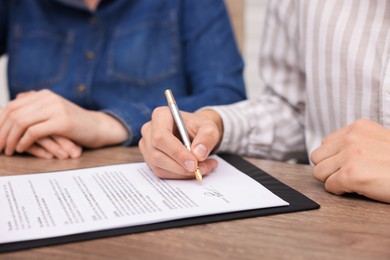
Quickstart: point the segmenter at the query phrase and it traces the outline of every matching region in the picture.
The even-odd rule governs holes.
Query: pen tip
[[[195,176],[198,182],[201,183],[202,183],[202,174],[199,168],[198,167],[195,171]]]

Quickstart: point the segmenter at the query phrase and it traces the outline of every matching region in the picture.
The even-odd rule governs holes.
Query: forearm
[[[111,145],[120,144],[124,142],[129,138],[129,134],[125,126],[117,119],[112,116],[102,112],[93,111],[89,111],[91,117],[93,117],[95,123],[91,129],[91,134],[86,141],[85,146],[90,148],[94,148],[106,146]]]
[[[265,95],[256,100],[247,100],[233,105],[212,107],[221,117],[223,124],[223,137],[220,145],[218,151],[236,153],[243,155],[253,156],[279,160],[298,159],[306,158],[306,154],[304,138],[304,128],[301,123],[302,119],[302,114],[297,113],[293,108],[278,98]]]
[[[153,110],[155,106],[153,104],[139,103],[129,102],[125,99],[118,99],[118,101],[114,103],[109,107],[105,108],[99,111],[113,118],[125,128],[127,133],[127,138],[122,143],[122,145],[133,145],[137,144],[141,136],[140,132],[143,125],[151,119],[151,115]]]

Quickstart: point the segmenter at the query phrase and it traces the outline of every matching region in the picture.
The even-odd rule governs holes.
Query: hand
[[[142,138],[139,143],[139,147],[145,161],[156,175],[162,178],[179,179],[183,179],[194,178],[194,171],[199,162],[200,169],[204,175],[208,174],[217,167],[217,161],[213,159],[207,159],[208,155],[221,140],[223,131],[221,119],[217,113],[211,110],[206,110],[195,113],[191,113],[181,112],[185,124],[192,143],[191,147],[192,153],[185,148],[178,134],[171,114],[168,107],[160,107],[155,109],[152,115],[152,120],[144,125],[141,130]]]
[[[37,157],[41,158],[50,159],[54,157],[59,159],[76,158],[80,157],[82,152],[82,148],[78,145],[73,142],[72,141],[60,136],[54,136],[52,137],[46,137],[37,141],[37,142],[33,144],[28,148],[27,148],[26,152]],[[28,93],[24,93],[19,95],[20,97]],[[3,110],[0,106],[0,115]]]
[[[37,157],[46,159],[50,159],[55,158],[60,159],[77,158],[81,156],[82,152],[82,148],[70,140],[66,138],[59,136],[52,136],[50,137],[46,137],[39,140],[26,149],[26,152]]]
[[[322,145],[311,154],[311,159],[315,166],[313,172],[314,176],[320,181],[324,182],[326,190],[330,192],[338,195],[355,192],[370,198],[386,202],[390,202],[390,131],[377,123],[367,120],[360,119],[348,126],[340,129],[326,137],[323,141]]]
[[[70,140],[79,145],[93,148],[122,142],[127,139],[128,135],[127,130],[119,121],[104,113],[86,110],[76,105],[56,94],[48,90],[42,90],[37,92],[33,91],[20,95],[6,106],[0,116],[0,151],[4,151],[5,155],[12,155],[15,151],[20,152],[25,152],[34,143],[46,137],[57,136],[61,136]]]

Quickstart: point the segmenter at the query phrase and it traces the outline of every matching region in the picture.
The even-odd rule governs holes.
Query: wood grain
[[[380,203],[357,196],[335,196],[324,191],[323,186],[311,176],[311,166],[299,165],[247,158],[251,162],[266,171],[286,184],[301,192],[321,205],[321,209],[310,211],[253,218],[177,228],[114,237],[1,254],[0,259],[144,259],[292,259],[390,259],[390,208],[388,204]],[[86,151],[81,159],[73,160],[43,160],[25,156],[9,157],[0,156],[0,175],[11,175],[105,165],[110,164],[143,161],[137,148],[113,147],[94,151]]]

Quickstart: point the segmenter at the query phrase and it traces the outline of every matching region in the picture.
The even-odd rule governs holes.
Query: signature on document
[[[222,193],[217,190],[217,189],[212,186],[206,186],[205,185],[204,190],[205,188],[204,195],[210,197],[219,198],[226,202],[226,203],[230,203],[229,200],[226,199]]]

